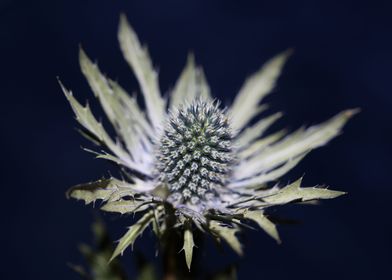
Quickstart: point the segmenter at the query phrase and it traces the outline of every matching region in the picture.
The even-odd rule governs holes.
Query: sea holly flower
[[[290,52],[285,52],[271,59],[256,73],[247,79],[230,106],[225,107],[212,96],[202,68],[196,66],[192,54],[188,58],[187,63],[177,82],[167,97],[163,97],[158,86],[158,75],[153,66],[146,48],[142,46],[126,19],[123,15],[120,20],[118,36],[122,53],[137,78],[144,101],[144,108],[117,83],[103,74],[95,63],[90,60],[84,51],[80,49],[80,63],[82,71],[117,134],[114,140],[92,113],[88,105],[84,106],[78,102],[69,90],[61,86],[86,136],[102,148],[94,152],[96,156],[114,162],[119,168],[121,178],[111,177],[73,187],[67,193],[68,197],[83,200],[87,204],[101,201],[100,208],[104,211],[125,214],[141,213],[140,219],[130,227],[119,241],[111,259],[123,253],[125,249],[133,244],[138,236],[151,225],[158,238],[163,240],[166,232],[173,230],[181,233],[187,266],[191,267],[195,231],[207,233],[219,242],[223,239],[237,254],[242,254],[242,246],[237,236],[238,232],[253,223],[280,243],[280,238],[275,224],[266,215],[267,208],[293,203],[335,198],[345,193],[328,189],[323,186],[302,187],[300,178],[285,186],[276,182],[295,166],[311,151],[325,144],[340,133],[343,126],[356,111],[347,109],[323,123],[289,133],[283,130],[265,136],[266,131],[282,114],[276,113],[264,118],[257,118],[267,107],[260,103],[273,87]]]

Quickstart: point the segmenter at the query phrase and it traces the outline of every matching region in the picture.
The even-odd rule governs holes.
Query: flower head
[[[219,108],[219,104],[196,99],[192,103],[183,105],[179,109],[172,113],[168,120],[162,136],[158,144],[159,150],[156,159],[157,170],[156,175],[162,183],[166,184],[170,193],[167,199],[175,206],[182,204],[201,212],[222,201],[221,194],[227,193],[227,186],[235,163],[235,152],[233,148],[233,137],[228,118],[223,111]]]
[[[114,141],[94,116],[88,106],[82,106],[65,87],[61,85],[86,136],[95,143],[103,147],[103,151],[94,152],[98,157],[114,162],[125,176],[121,179],[112,177],[73,187],[67,193],[69,197],[84,200],[86,204],[102,200],[101,210],[123,214],[140,212],[144,215],[122,237],[113,254],[112,259],[122,253],[151,224],[158,237],[168,230],[174,229],[183,233],[185,257],[189,268],[191,263],[193,247],[193,230],[208,231],[216,240],[225,240],[237,253],[242,254],[241,244],[235,234],[250,222],[254,222],[276,240],[280,241],[276,227],[265,212],[269,207],[312,200],[334,198],[345,193],[318,186],[303,188],[299,179],[284,187],[276,183],[281,177],[295,166],[310,151],[325,144],[340,133],[343,126],[356,110],[344,111],[324,123],[287,134],[284,130],[265,136],[265,131],[282,115],[278,113],[265,118],[255,119],[266,108],[259,103],[272,90],[289,52],[278,55],[266,63],[258,72],[247,79],[231,106],[225,108],[212,97],[202,69],[196,66],[193,57],[189,55],[187,64],[168,99],[162,97],[158,85],[158,76],[153,67],[146,48],[142,47],[136,35],[122,15],[118,35],[122,52],[138,80],[145,105],[145,113],[134,97],[127,94],[119,84],[103,75],[96,64],[92,63],[83,50],[79,50],[81,68],[94,94],[99,100],[108,118],[115,128],[119,141]],[[174,225],[167,222],[174,219]]]

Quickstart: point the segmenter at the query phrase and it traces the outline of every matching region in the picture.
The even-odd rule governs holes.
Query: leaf
[[[270,126],[280,118],[281,118],[283,114],[279,112],[278,112],[266,118],[263,118],[257,122],[257,123],[252,126],[245,129],[238,137],[235,141],[235,142],[239,147],[243,147],[248,145],[256,139],[260,137]]]
[[[129,64],[133,71],[140,85],[147,109],[148,116],[154,128],[160,127],[161,123],[164,118],[165,112],[164,113],[165,103],[161,96],[158,81],[158,74],[154,69],[147,50],[145,47],[142,47],[136,34],[129,24],[124,14],[120,16],[120,24],[118,33],[118,37],[121,49],[125,59]]]
[[[122,214],[131,213],[133,213],[145,210],[147,206],[145,207],[140,207],[144,204],[147,205],[145,201],[137,201],[132,199],[130,200],[126,200],[112,201],[107,203],[100,208],[102,210],[108,212],[114,212]]]
[[[184,242],[182,250],[184,250],[186,262],[187,266],[190,272],[193,253],[193,248],[195,245],[194,243],[192,229],[191,230],[190,226],[187,226],[184,231]]]
[[[290,50],[289,50],[271,59],[257,72],[247,79],[237,95],[230,110],[232,117],[232,127],[236,130],[240,130],[254,117],[259,113],[259,105],[261,101],[273,88],[284,64],[291,52]]]
[[[207,81],[204,71],[202,67],[199,67],[198,70],[198,79],[199,95],[205,100],[210,100],[212,99],[210,91],[210,88]]]
[[[238,231],[238,229],[236,228],[231,228],[223,226],[221,226],[219,222],[215,221],[210,221],[209,226],[210,231],[212,232],[219,237],[224,239],[237,254],[242,255],[243,253],[241,244],[235,235]]]
[[[119,99],[120,103],[125,107],[124,110],[130,113],[131,111],[132,119],[132,120],[138,122],[139,125],[143,128],[144,132],[150,136],[154,136],[155,132],[148,121],[143,110],[140,108],[138,104],[135,96],[131,97],[116,81],[110,80],[109,79],[109,83],[114,93]]]
[[[259,153],[265,149],[272,144],[276,142],[286,135],[286,130],[282,130],[255,141],[248,147],[244,149],[239,151],[239,157],[244,160],[249,158],[250,157]]]
[[[97,159],[104,159],[110,161],[119,165],[126,166],[128,166],[128,164],[122,160],[110,154],[105,152],[105,151],[98,152],[88,149],[83,149],[86,151],[91,152],[95,154]]]
[[[103,145],[113,152],[114,156],[110,159],[120,163],[129,168],[137,171],[142,174],[147,175],[144,168],[133,161],[127,151],[125,151],[119,142],[114,142],[105,130],[100,122],[98,122],[92,113],[88,105],[83,106],[73,97],[72,92],[67,90],[60,82],[60,85],[76,116],[77,121],[90,133]],[[117,157],[118,161],[114,160],[115,157]]]
[[[101,200],[105,201],[109,199],[109,197],[117,190],[113,187],[111,179],[102,179],[104,180],[99,180],[95,182],[91,182],[77,185],[69,189],[66,194],[67,198],[73,198],[79,200],[84,200],[85,204],[89,204],[97,200]]]
[[[138,222],[131,226],[128,230],[126,234],[121,238],[110,259],[110,262],[119,255],[123,253],[126,248],[133,244],[136,239],[148,226],[152,221],[154,217],[154,215],[153,211],[149,211],[149,212],[145,214],[142,218],[138,220]]]
[[[80,67],[90,86],[94,94],[99,100],[108,118],[115,128],[120,137],[125,143],[127,148],[130,152],[135,161],[143,162],[143,158],[140,153],[142,145],[150,147],[151,143],[147,141],[141,141],[147,137],[146,132],[145,117],[139,113],[140,111],[135,100],[120,90],[118,86],[113,82],[107,79],[101,72],[96,64],[92,63],[84,51],[80,47],[79,55]],[[146,128],[151,130],[151,127]],[[152,132],[147,133],[152,134]]]
[[[209,89],[203,72],[200,67],[196,67],[193,54],[188,55],[187,63],[178,80],[171,94],[171,100],[170,109],[178,108],[180,106],[187,103],[191,103],[195,98],[201,97],[207,100],[210,99],[210,94]]]
[[[110,200],[115,200],[125,196],[133,196],[134,192],[130,184],[118,180],[114,178],[107,179],[103,179],[93,182],[82,184],[77,185],[69,189],[66,193],[67,198],[73,198],[79,200],[83,200],[86,205],[97,200],[107,201]]]
[[[276,225],[267,218],[262,211],[248,211],[250,210],[243,212],[244,218],[249,219],[257,223],[261,229],[262,229],[279,243],[281,243],[280,237],[278,232],[276,228]]]
[[[275,194],[262,198],[265,202],[271,205],[282,204],[286,204],[290,202],[297,201],[301,201],[301,202],[319,199],[330,199],[338,197],[347,193],[344,192],[336,191],[323,188],[313,187],[301,188],[302,177],[296,181],[289,185],[281,189]]]
[[[111,87],[110,87],[106,78],[101,72],[96,64],[92,63],[82,48],[79,48],[79,61],[81,69],[83,74],[87,80],[94,94],[99,100],[107,116],[111,122],[115,125],[117,125],[117,119],[116,110],[120,109],[121,111],[121,106],[116,98],[113,94]]]
[[[162,210],[164,209],[164,206],[160,206],[153,208],[154,216],[154,217],[152,225],[153,231],[158,238],[160,240],[164,232],[165,223],[160,223],[160,219],[162,215],[165,215]]]
[[[231,183],[229,187],[257,187],[266,183],[277,180],[297,165],[307,154],[308,153],[304,153],[304,154],[297,156],[296,158],[290,159],[281,166],[271,171],[268,171],[259,175],[254,176],[247,179]]]
[[[286,136],[284,139],[277,142],[246,160],[243,160],[236,170],[236,174],[235,175],[237,179],[242,179],[254,176],[261,173],[266,172],[304,153],[324,145],[332,139],[341,133],[341,129],[350,118],[359,111],[355,109],[353,110],[347,110],[340,113],[329,120],[321,124],[309,127],[308,129],[300,129],[290,135]]]

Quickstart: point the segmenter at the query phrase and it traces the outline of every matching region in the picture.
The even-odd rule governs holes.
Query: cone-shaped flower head
[[[324,123],[295,131],[289,134],[285,131],[279,131],[265,136],[265,132],[282,114],[278,113],[259,119],[255,118],[267,108],[261,104],[262,99],[271,91],[290,52],[285,52],[268,61],[258,72],[248,78],[231,105],[225,108],[213,99],[202,69],[196,66],[192,54],[188,58],[188,62],[170,94],[168,100],[162,97],[158,84],[158,76],[153,67],[146,48],[142,47],[136,35],[125,19],[121,17],[118,36],[122,52],[138,80],[145,106],[145,114],[134,96],[129,96],[120,85],[102,74],[96,64],[92,63],[84,52],[80,50],[80,62],[81,68],[94,94],[99,100],[109,120],[115,128],[119,141],[114,141],[94,116],[88,106],[83,107],[63,85],[62,88],[83,130],[83,134],[95,143],[102,146],[104,150],[96,152],[97,157],[111,161],[118,165],[124,179],[120,180],[113,177],[73,187],[67,193],[69,197],[84,200],[86,204],[102,199],[101,210],[123,214],[141,212],[143,216],[134,224],[120,240],[113,254],[112,259],[122,253],[151,224],[157,237],[161,238],[167,230],[177,230],[183,233],[186,262],[190,268],[193,249],[193,230],[200,230],[209,233],[219,241],[224,239],[237,253],[242,254],[241,244],[235,234],[250,222],[254,222],[274,239],[280,241],[276,227],[265,212],[270,207],[319,199],[336,198],[344,193],[320,187],[301,188],[301,178],[286,186],[275,183],[296,165],[310,151],[325,144],[340,133],[343,126],[356,110],[345,110]],[[174,226],[167,225],[175,219]],[[254,124],[248,125],[254,119]]]
[[[157,159],[157,174],[161,182],[166,183],[170,192],[168,200],[175,205],[186,203],[195,206],[194,208],[201,210],[207,205],[217,201],[221,201],[220,194],[226,186],[235,162],[235,155],[233,149],[233,137],[227,116],[219,107],[219,103],[213,103],[195,99],[191,104],[186,104],[171,114],[168,120],[162,137],[159,143],[159,149]]]

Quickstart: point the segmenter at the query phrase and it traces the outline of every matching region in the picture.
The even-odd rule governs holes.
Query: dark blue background
[[[89,99],[94,108],[96,104],[77,66],[78,44],[82,44],[91,57],[98,60],[102,69],[112,77],[117,79],[130,91],[137,89],[137,85],[119,51],[116,36],[119,14],[124,11],[141,39],[148,44],[153,60],[160,70],[160,80],[163,90],[170,88],[184,65],[187,52],[193,50],[199,63],[203,65],[214,94],[228,104],[242,84],[243,80],[270,57],[290,47],[295,49],[274,93],[268,99],[273,111],[283,110],[287,116],[280,123],[281,127],[298,128],[302,123],[311,124],[324,120],[345,108],[362,107],[362,112],[344,129],[344,134],[324,148],[315,151],[284,179],[292,181],[305,173],[305,184],[327,183],[336,189],[348,191],[350,195],[312,207],[291,207],[277,213],[303,221],[299,226],[280,226],[283,244],[279,246],[263,233],[248,231],[243,238],[246,256],[242,259],[213,252],[206,253],[207,267],[222,266],[227,258],[238,261],[240,279],[349,279],[386,279],[390,273],[392,225],[389,206],[392,195],[390,180],[392,130],[391,119],[392,96],[391,77],[392,53],[392,5],[390,1],[228,1],[165,1],[97,0],[31,1],[1,0],[0,4],[1,184],[1,279],[78,279],[65,263],[82,261],[75,245],[91,239],[90,226],[93,219],[91,208],[65,199],[64,192],[71,185],[96,179],[107,172],[109,165],[82,151],[79,145],[89,145],[74,129],[77,125],[56,81],[58,75],[80,100]],[[110,230],[114,237],[119,237],[131,220],[107,217]],[[135,246],[136,250],[146,250],[152,255],[151,235],[147,233]],[[129,271],[134,271],[129,260]]]

